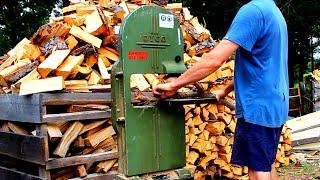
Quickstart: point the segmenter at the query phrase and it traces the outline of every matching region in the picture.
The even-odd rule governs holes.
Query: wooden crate
[[[50,106],[59,106],[77,104],[111,104],[111,93],[58,93],[56,94],[42,93],[29,96],[21,96],[10,94],[4,95],[0,95],[0,108],[2,112],[0,115],[0,121],[11,121],[31,124],[36,126],[36,135],[22,135],[9,132],[0,132],[0,155],[5,156],[24,161],[37,166],[39,172],[37,176],[29,174],[5,167],[0,167],[0,176],[5,179],[50,179],[50,170],[66,167],[97,162],[117,158],[118,154],[116,151],[105,152],[103,153],[83,155],[60,158],[49,158],[49,150],[47,128],[47,123],[55,121],[78,121],[96,119],[102,119],[111,118],[111,111],[90,111],[70,113],[48,114],[46,109]],[[99,174],[95,174],[87,177],[90,179],[102,179],[113,175]]]
[[[111,104],[111,93],[59,93],[55,94],[45,93],[41,93],[28,96],[21,96],[10,94],[0,95],[0,107],[1,111],[7,113],[0,113],[0,120],[15,121],[20,122],[35,123],[39,124],[48,122],[53,121],[64,120],[68,121],[77,120],[96,119],[107,118],[111,118],[111,113],[103,111],[92,111],[73,113],[51,114],[47,114],[47,107],[50,106],[68,105],[75,104]]]

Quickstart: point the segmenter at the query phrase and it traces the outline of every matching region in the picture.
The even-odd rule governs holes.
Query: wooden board
[[[98,65],[101,76],[101,78],[105,80],[109,80],[111,79],[111,75],[108,71],[108,69],[103,61],[101,57],[99,57],[98,60]]]
[[[17,83],[20,83],[32,80],[35,80],[40,79],[41,75],[38,73],[37,69],[35,69],[29,73],[18,81]]]
[[[55,77],[45,79],[35,80],[34,80],[23,82],[21,83],[19,95],[27,95],[41,92],[45,92],[52,91],[61,90],[65,87],[64,84],[64,80],[62,76],[59,76]]]
[[[84,59],[84,55],[83,54],[79,56],[70,56],[56,69],[55,74],[58,76],[63,76],[64,79],[66,79],[69,75],[75,68],[76,66],[81,64],[82,63]]]
[[[41,121],[41,116],[40,114],[41,110],[41,106],[39,100],[39,94],[38,94],[31,96],[20,96],[12,94],[7,94],[3,95],[0,95],[0,110],[7,113],[0,113],[0,119],[2,120],[15,121],[23,122],[40,123]]]
[[[295,133],[292,134],[292,146],[295,146],[307,144],[316,142],[320,142],[320,127],[312,129],[311,129]]]
[[[96,172],[102,172],[107,173],[117,161],[117,159],[112,159],[110,160],[104,161],[99,163],[96,167]]]
[[[63,136],[61,131],[58,126],[51,124],[53,125],[48,124],[47,127],[48,134],[50,138],[61,138]]]
[[[65,50],[57,50],[53,52],[48,57],[48,58],[43,61],[38,67],[38,71],[42,78],[43,78],[47,77],[50,72],[58,68],[58,67],[64,60],[69,54],[71,50],[69,49]]]
[[[62,10],[64,14],[67,13],[74,11],[76,11],[77,6],[78,7],[85,6],[84,3],[79,3],[71,5],[70,5],[63,8]]]
[[[315,127],[320,127],[320,111],[312,113],[302,116],[300,119],[300,117],[292,119],[288,121],[287,122],[288,127],[292,129],[292,133],[293,133],[306,130],[308,129],[317,128]]]
[[[88,15],[95,11],[96,10],[96,6],[92,5],[89,5],[85,6],[80,6],[76,8],[76,12],[78,16]]]
[[[39,64],[39,61],[33,61],[33,62],[23,67],[18,69],[17,71],[10,75],[4,78],[4,79],[8,85],[9,84],[15,83],[17,82],[23,78],[26,79],[26,75],[28,79],[32,75],[28,75],[32,72],[37,72],[37,68]]]
[[[84,126],[79,134],[80,135],[86,132],[99,126],[106,122],[106,120],[101,120],[99,121],[94,121],[88,124],[87,124]]]
[[[18,52],[19,54],[19,51],[23,50],[24,46],[31,43],[31,41],[26,38],[25,38],[19,42],[14,48],[7,53],[9,56],[13,56],[17,54]]]
[[[13,64],[13,63],[16,59],[16,56],[11,56],[3,62],[0,66],[0,71],[8,67]]]
[[[92,114],[73,114],[66,116],[58,116],[52,115],[46,116],[41,114],[42,106],[47,105],[64,105],[77,104],[81,105],[86,104],[111,104],[111,93],[102,93],[97,93],[44,93],[34,94],[30,96],[20,96],[13,94],[6,94],[0,95],[0,110],[7,113],[0,113],[0,119],[3,120],[14,121],[18,122],[41,123],[46,121],[55,120],[60,120],[57,118],[64,117],[67,119],[73,119],[80,120],[88,118],[89,119],[97,119],[105,117],[110,118],[111,116],[110,112],[101,111],[95,112]],[[45,121],[42,121],[44,117]]]
[[[36,60],[41,54],[41,52],[38,45],[30,44],[28,44],[24,46],[24,53],[22,57],[22,59],[28,58],[32,60]]]
[[[66,105],[75,104],[79,105],[92,104],[110,104],[111,102],[111,93],[58,93],[54,94],[48,93],[41,93],[41,98],[43,105]]]
[[[110,107],[106,105],[90,104],[86,105],[73,105],[69,106],[68,111],[69,112],[76,112],[89,111],[98,110],[102,110],[106,111],[110,109]]]
[[[101,142],[109,137],[110,137],[116,134],[116,133],[113,128],[114,127],[110,126],[108,127],[103,129],[97,132],[86,138],[85,139],[85,144],[88,146],[94,147],[98,145]]]
[[[72,25],[78,26],[82,26],[84,24],[85,20],[85,19],[87,15],[82,16],[78,16],[75,14],[72,14],[64,16],[63,17],[64,22],[70,26],[74,26]]]
[[[320,151],[320,142],[315,142],[317,143],[312,143],[299,146],[296,146],[292,148],[295,150],[309,150],[316,151]]]
[[[8,132],[0,132],[0,154],[6,155],[14,158],[42,165],[45,165],[46,159],[44,155],[45,137],[43,136],[21,135]]]
[[[87,80],[66,80],[65,83],[65,87],[66,91],[71,92],[90,92],[89,89],[89,88]]]
[[[70,35],[65,41],[67,44],[69,49],[72,49],[77,46],[78,42],[75,38],[74,36]]]
[[[190,12],[188,8],[184,7],[182,8],[185,20],[189,21],[189,19],[190,21],[193,17]]]
[[[8,122],[8,128],[13,132],[16,134],[25,135],[29,135],[29,134],[26,130],[19,126],[11,122]]]
[[[94,46],[98,48],[100,48],[102,41],[102,40],[84,31],[80,28],[76,26],[72,26],[72,27],[69,33],[82,40],[93,45]]]
[[[10,76],[11,76],[22,68],[23,68],[32,62],[28,59],[23,59],[25,60],[21,60],[17,63],[15,63],[15,64],[8,67],[0,71],[0,85],[3,86],[7,86],[6,80],[5,79]]]
[[[98,51],[99,55],[107,58],[115,62],[115,61],[119,60],[119,55],[117,51],[111,48],[105,47],[100,47]]]
[[[92,71],[89,77],[88,82],[89,85],[94,85],[98,84],[102,81],[102,77],[101,76],[98,72],[94,70],[95,71]]]
[[[130,87],[133,88],[135,87],[139,89],[140,91],[144,91],[150,88],[151,87],[149,83],[147,81],[142,74],[132,74],[130,78]]]
[[[103,23],[100,17],[98,10],[95,10],[95,11],[86,17],[85,21],[86,27],[85,31],[88,33],[92,33],[98,30],[103,24]]]
[[[83,124],[77,121],[73,123],[64,134],[58,146],[55,150],[53,154],[57,155],[61,157],[65,157],[69,148],[70,144],[75,140],[81,130],[83,126]]]
[[[46,165],[46,169],[50,170],[52,169],[56,169],[58,168],[71,166],[84,164],[98,162],[96,161],[101,161],[118,158],[118,152],[115,150],[111,151],[102,153],[92,154],[78,156],[74,156],[63,158],[61,158],[49,159]]]
[[[80,177],[84,177],[87,176],[87,172],[85,166],[86,165],[80,165],[76,167],[75,170],[76,175]]]
[[[42,122],[49,122],[61,120],[66,121],[82,120],[95,119],[107,119],[111,118],[111,112],[109,111],[86,111],[82,112],[67,113],[55,114],[51,114],[43,115],[42,118]]]

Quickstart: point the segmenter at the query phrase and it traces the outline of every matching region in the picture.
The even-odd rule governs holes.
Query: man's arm
[[[176,79],[168,83],[164,84],[160,84],[153,87],[153,93],[162,97],[162,98],[166,98],[173,95],[177,90],[189,84],[194,83],[205,78],[206,77],[217,70],[234,52],[234,51],[238,49],[239,45],[231,41],[227,40],[222,40],[217,46],[208,53],[204,54],[201,58],[199,62],[196,63],[189,69]]]

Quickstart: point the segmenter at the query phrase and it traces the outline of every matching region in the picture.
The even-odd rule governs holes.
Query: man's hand
[[[170,97],[174,95],[178,89],[174,88],[171,82],[170,83],[160,84],[156,85],[152,87],[152,90],[155,96],[157,96],[163,99],[166,98]]]
[[[219,101],[227,95],[225,91],[226,90],[218,90],[211,92],[216,95],[217,101]]]

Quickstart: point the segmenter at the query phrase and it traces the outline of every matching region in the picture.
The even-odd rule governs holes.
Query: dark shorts
[[[279,141],[282,129],[282,125],[280,128],[271,128],[245,122],[245,120],[241,118],[242,119],[238,119],[235,133],[235,137],[233,146],[231,162],[238,165],[243,166],[248,166],[248,168],[257,171],[269,172],[275,160]]]

